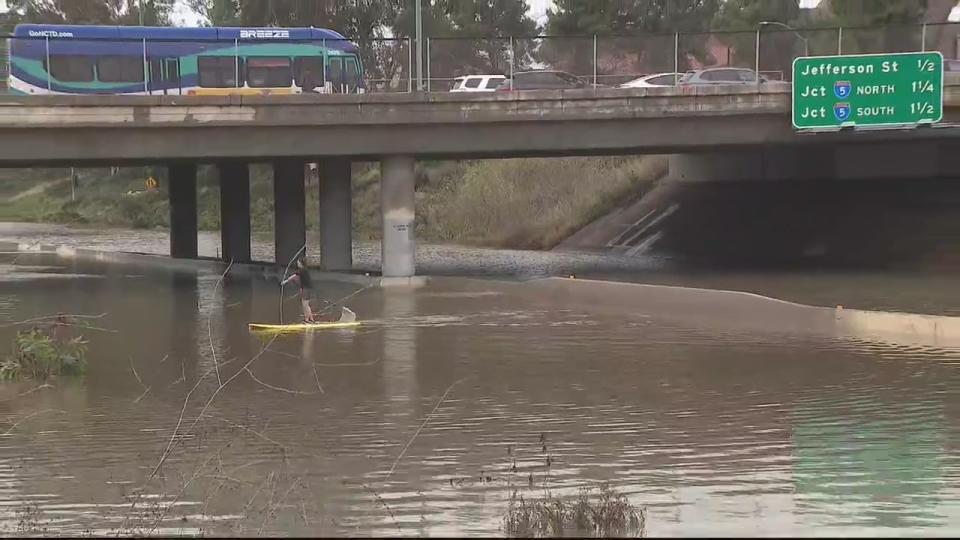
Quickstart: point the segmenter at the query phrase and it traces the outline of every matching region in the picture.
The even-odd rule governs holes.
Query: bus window
[[[151,82],[160,82],[166,79],[163,75],[163,67],[161,59],[157,58],[154,58],[149,60],[150,66],[150,78]]]
[[[166,61],[166,76],[167,80],[173,81],[179,83],[180,79],[179,66],[179,59],[168,58]]]
[[[162,90],[165,95],[168,89],[179,88],[179,60],[175,58],[153,58],[149,60],[150,70],[151,92],[154,90]]]
[[[63,82],[90,82],[94,81],[94,67],[91,57],[80,56],[50,55],[50,59],[49,66],[45,66],[53,78]]]
[[[343,77],[343,62],[341,57],[330,57],[329,74],[329,80],[333,87],[333,92],[338,93],[342,91]]]
[[[97,68],[98,80],[105,82],[124,83],[143,82],[144,73],[142,59],[138,57],[114,56],[104,56],[97,59]]]
[[[260,88],[277,87],[287,87],[291,86],[292,82],[290,59],[286,57],[247,57],[247,80],[250,87]]]
[[[308,56],[300,56],[294,58],[294,73],[296,85],[300,87],[306,92],[312,89],[303,88],[304,84],[304,77],[308,75],[312,76],[312,81],[315,87],[324,87],[324,78],[323,61],[322,57],[316,56],[312,57]]]
[[[359,71],[356,57],[351,57],[344,59],[345,69],[345,74],[344,81],[348,88],[347,91],[352,92],[356,90],[360,83]]]
[[[237,61],[236,57],[230,56],[199,56],[198,61],[199,83],[201,87],[223,88],[239,86],[236,77],[238,70]]]

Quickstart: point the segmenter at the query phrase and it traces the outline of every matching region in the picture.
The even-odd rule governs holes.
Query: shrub
[[[424,195],[423,211],[419,215],[423,236],[430,240],[508,248],[535,249],[550,249],[569,235],[631,198],[640,195],[654,185],[666,173],[666,160],[659,156],[645,156],[638,158],[565,158],[492,160],[467,163],[444,177],[432,191]]]
[[[0,379],[8,380],[17,379],[27,379],[43,382],[60,375],[82,375],[86,368],[86,342],[79,336],[58,343],[48,332],[37,327],[32,329],[18,332],[14,344],[13,354],[0,364]]]
[[[548,492],[542,499],[526,499],[516,491],[512,493],[507,513],[503,520],[503,527],[508,537],[557,537],[564,536],[587,537],[640,537],[645,535],[646,510],[631,505],[625,496],[611,488],[608,484],[602,484],[596,497],[592,501],[590,496],[594,488],[583,488],[574,501],[551,496]]]

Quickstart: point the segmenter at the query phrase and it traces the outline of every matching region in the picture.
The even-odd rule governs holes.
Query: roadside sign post
[[[820,130],[850,127],[905,127],[939,122],[943,115],[943,58],[941,52],[925,52],[813,57],[798,57],[793,61],[792,108],[792,124],[796,130]]]

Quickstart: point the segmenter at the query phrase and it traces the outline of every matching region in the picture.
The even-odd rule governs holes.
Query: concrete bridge
[[[365,95],[179,97],[100,96],[6,97],[0,99],[0,167],[162,164],[169,166],[172,257],[197,257],[196,164],[217,163],[221,177],[222,257],[239,262],[250,261],[249,162],[270,162],[274,166],[276,261],[285,265],[305,242],[304,162],[320,162],[321,267],[335,271],[351,269],[351,161],[380,161],[382,169],[383,276],[404,277],[414,274],[414,163],[417,158],[483,158],[661,153],[678,154],[670,170],[676,180],[719,180],[744,177],[780,179],[891,174],[943,175],[958,170],[960,159],[960,84],[945,87],[945,119],[941,125],[911,129],[798,134],[790,126],[790,93],[751,86],[538,91],[480,94],[369,94]]]

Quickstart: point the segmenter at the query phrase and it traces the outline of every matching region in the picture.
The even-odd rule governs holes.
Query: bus
[[[249,28],[233,27],[211,28],[143,27],[21,24],[16,26],[9,48],[9,91],[24,95],[79,94],[170,95],[296,94],[310,91],[324,93],[363,93],[365,89],[362,64],[358,46],[333,30],[313,28]]]

